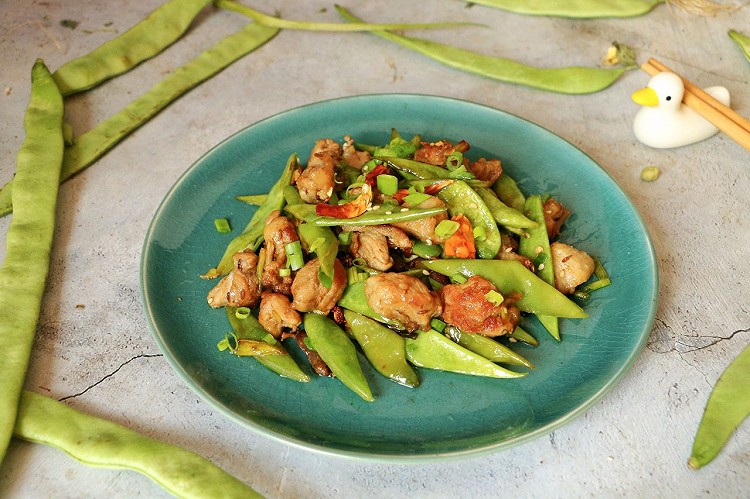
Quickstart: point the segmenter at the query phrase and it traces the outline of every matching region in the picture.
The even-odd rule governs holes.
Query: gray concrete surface
[[[750,493],[750,425],[741,425],[717,460],[701,471],[690,471],[686,464],[695,431],[711,388],[723,369],[750,342],[750,230],[747,201],[750,190],[750,153],[722,135],[692,146],[671,150],[654,150],[637,143],[630,128],[637,107],[628,96],[649,80],[643,71],[631,71],[607,91],[585,96],[565,96],[504,84],[447,68],[369,34],[286,32],[173,104],[82,174],[65,183],[60,192],[58,225],[49,283],[26,387],[202,454],[271,498],[415,497],[748,497]],[[496,454],[457,461],[412,465],[361,462],[309,452],[260,436],[227,419],[195,395],[172,370],[154,342],[139,300],[139,262],[142,243],[153,213],[173,182],[207,150],[240,128],[287,109],[332,97],[389,92],[426,93],[460,98],[505,110],[544,126],[587,152],[614,177],[637,206],[653,238],[660,267],[660,304],[648,344],[626,377],[604,398],[583,415],[548,436]],[[612,40],[635,47],[640,60],[653,55],[702,86],[723,85],[730,89],[735,110],[750,117],[750,64],[726,35],[730,27],[750,34],[750,8],[713,17],[696,17],[662,5],[646,16],[631,19],[583,20],[526,17],[452,0],[398,1],[345,2],[345,6],[370,21],[476,20],[489,28],[441,30],[420,35],[489,54],[515,58],[534,65],[598,65]],[[4,0],[0,6],[0,183],[12,178],[16,153],[23,139],[22,118],[28,98],[30,65],[39,56],[53,69],[127,29],[159,4],[159,0],[65,2]],[[14,440],[0,470],[0,497],[157,497],[166,495],[156,484],[134,472],[85,467],[55,449]],[[118,109],[215,40],[241,27],[247,21],[237,14],[207,8],[187,36],[161,56],[91,92],[68,100],[67,116],[79,134]],[[337,21],[332,3],[314,0],[247,3],[266,12],[278,11],[287,18]],[[642,183],[638,174],[646,165],[660,166],[663,175],[654,183]],[[9,221],[0,218],[0,238],[4,240]],[[63,19],[77,20],[75,30],[60,24]]]

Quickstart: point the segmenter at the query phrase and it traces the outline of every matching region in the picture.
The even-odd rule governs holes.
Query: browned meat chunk
[[[550,241],[556,238],[560,233],[561,227],[570,215],[570,211],[566,209],[563,205],[553,198],[550,198],[544,203],[543,208],[545,223]]]
[[[485,158],[481,158],[467,166],[467,168],[477,179],[488,182],[491,184],[495,182],[503,172],[501,162],[496,159],[486,160]]]
[[[341,297],[347,284],[347,278],[346,271],[339,260],[335,260],[333,281],[330,289],[325,287],[319,280],[318,275],[320,264],[319,260],[315,258],[306,263],[303,268],[298,271],[294,279],[291,290],[293,298],[292,307],[301,312],[309,312],[316,311],[327,315]]]
[[[414,160],[439,166],[444,166],[446,162],[446,158],[451,154],[455,152],[459,152],[463,153],[469,150],[470,146],[466,141],[461,141],[455,145],[445,139],[437,142],[431,143],[422,142],[421,147],[416,150],[414,156]]]
[[[293,309],[289,300],[286,296],[278,293],[273,293],[265,292],[262,294],[258,316],[258,320],[265,330],[278,339],[284,331],[296,331],[301,323],[302,319],[299,313]]]
[[[355,258],[362,258],[369,267],[381,271],[386,271],[393,266],[394,261],[389,252],[389,246],[411,252],[412,244],[405,232],[398,228],[390,225],[374,225],[372,226],[345,226],[343,230],[353,231],[352,240],[350,247],[350,251]]]
[[[331,198],[335,185],[334,179],[336,164],[341,160],[341,148],[338,143],[330,139],[321,139],[315,143],[306,167],[296,180],[296,185],[303,200],[308,203],[315,203],[326,202]]]
[[[572,294],[577,286],[587,281],[591,276],[595,269],[595,263],[592,257],[585,252],[563,243],[554,241],[551,245],[552,260],[555,277],[555,287],[561,292],[565,294]]]
[[[207,301],[211,307],[216,308],[226,306],[241,307],[255,307],[260,299],[260,282],[256,270],[258,259],[257,255],[250,249],[233,254],[233,268],[208,294]]]
[[[357,169],[361,169],[363,165],[372,159],[372,155],[366,151],[359,151],[355,148],[354,143],[350,136],[344,136],[344,142],[342,158],[345,163],[350,166]]]
[[[286,267],[286,255],[285,244],[299,240],[294,224],[277,210],[269,213],[264,229],[265,251],[265,262],[262,277],[262,285],[264,290],[268,290],[278,293],[290,295],[293,276],[281,276],[279,271]]]
[[[464,331],[493,337],[511,333],[515,328],[520,318],[520,312],[512,303],[516,302],[517,297],[506,297],[500,305],[487,299],[487,294],[491,291],[497,291],[496,287],[489,281],[479,276],[472,276],[464,284],[452,284],[441,287],[440,294],[443,304],[442,316],[446,323],[452,324]]]
[[[402,222],[390,224],[396,227],[424,242],[439,244],[444,240],[435,234],[435,227],[442,221],[448,218],[447,211],[442,213],[428,217]],[[416,206],[419,208],[425,208],[446,207],[445,202],[434,196],[432,196]]]
[[[407,331],[426,330],[430,329],[430,320],[441,313],[441,303],[437,294],[433,292],[420,280],[412,276],[396,273],[382,273],[368,278],[365,284],[365,292],[369,305],[378,313],[385,317],[400,322]]]

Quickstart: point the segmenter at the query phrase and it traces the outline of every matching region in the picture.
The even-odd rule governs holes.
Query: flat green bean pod
[[[728,33],[729,37],[735,42],[742,52],[746,58],[750,61],[750,37],[734,30],[730,30]]]
[[[73,146],[66,149],[61,177],[61,182],[91,165],[128,135],[138,128],[176,99],[199,84],[216,74],[240,58],[267,42],[278,33],[277,29],[269,28],[256,23],[252,23],[239,32],[226,37],[185,65],[180,67],[114,115],[99,124],[78,138]],[[12,180],[0,188],[0,217],[12,212],[11,190]]]
[[[373,209],[353,218],[341,218],[322,216],[311,216],[306,218],[305,221],[319,226],[346,226],[369,225],[379,225],[412,220],[429,217],[446,211],[446,208],[441,207],[429,208],[408,208],[390,207],[385,205]]]
[[[373,34],[392,41],[446,65],[457,69],[507,83],[517,84],[548,91],[566,94],[584,94],[598,92],[612,85],[623,73],[632,68],[602,68],[577,66],[554,68],[537,68],[509,59],[489,56],[456,47],[427,40],[403,36],[385,31],[372,31]],[[351,22],[362,22],[358,19],[342,7],[337,6],[338,13],[345,19]]]
[[[57,69],[53,76],[61,92],[65,96],[89,89],[110,78],[126,72],[140,63],[158,54],[181,37],[198,14],[209,4],[212,0],[171,0],[156,9],[143,20],[119,36],[101,45],[89,53],[69,61]]]
[[[750,414],[750,345],[748,345],[726,369],[722,374],[714,387],[706,405],[705,410],[695,437],[690,458],[688,464],[690,468],[697,469],[709,463],[722,449],[733,432]]]
[[[14,431],[15,436],[33,442],[54,446],[80,461],[91,466],[120,469],[128,469],[144,474],[176,497],[210,498],[214,497],[251,499],[263,497],[254,490],[222,469],[195,453],[171,444],[153,439],[113,422],[83,413],[62,403],[32,392],[24,391],[20,403],[18,417]]]
[[[63,114],[63,99],[49,71],[41,60],[37,60],[31,72],[31,95],[24,119],[26,135],[18,154],[13,201],[17,203],[18,209],[9,224],[6,240],[6,254],[0,270],[0,350],[2,357],[0,364],[0,463],[5,454],[15,424],[18,406],[30,357],[49,268],[50,254],[54,236],[55,218],[60,171],[64,146],[62,130]]]
[[[529,15],[577,18],[620,18],[641,16],[649,12],[657,5],[665,0],[568,0],[564,1],[556,0],[471,0],[471,3],[497,8],[519,14]]]
[[[437,195],[448,206],[448,210],[451,215],[462,214],[470,220],[473,227],[483,227],[485,239],[477,239],[475,243],[478,257],[482,259],[491,259],[496,257],[501,245],[501,237],[494,217],[485,203],[477,193],[463,181],[456,181],[450,185],[440,190]]]

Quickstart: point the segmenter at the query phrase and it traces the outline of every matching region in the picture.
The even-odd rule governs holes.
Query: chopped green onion
[[[285,250],[287,258],[287,264],[289,268],[293,271],[298,270],[304,266],[304,262],[302,250],[300,241],[296,240],[288,243],[285,246]]]
[[[503,304],[504,298],[498,291],[494,290],[490,290],[483,296],[486,300],[494,305],[499,306]]]
[[[442,253],[442,249],[440,245],[432,244],[428,244],[424,242],[420,241],[416,241],[413,245],[412,250],[413,254],[423,258],[434,258],[439,257]]]
[[[359,271],[356,267],[349,267],[347,270],[347,280],[348,284],[353,284],[359,282],[363,282],[367,280],[369,276],[368,272],[363,272]]]
[[[468,171],[464,165],[462,165],[449,172],[448,177],[452,179],[465,180],[470,180],[476,178],[474,174]]]
[[[340,244],[345,245],[345,246],[350,244],[352,239],[352,233],[350,232],[343,231],[338,234],[338,239]]]
[[[387,174],[381,174],[376,177],[377,188],[382,194],[390,196],[396,193],[398,189],[398,180],[395,176]]]
[[[247,319],[250,315],[250,309],[247,307],[238,307],[235,311],[235,317],[242,320]]]
[[[289,268],[280,268],[278,272],[280,277],[287,277],[291,275],[291,269]]]
[[[453,171],[463,165],[463,154],[457,151],[455,151],[446,157],[446,166],[449,171]]]
[[[325,288],[330,289],[332,285],[333,280],[331,276],[327,275],[322,269],[323,268],[319,268],[318,271],[318,279],[319,281]]]
[[[216,229],[219,233],[227,233],[231,232],[231,227],[228,220],[225,218],[218,218],[214,220],[214,224]]]
[[[468,280],[466,276],[457,273],[450,276],[450,281],[455,284],[462,284],[466,282]]]
[[[446,327],[446,323],[439,319],[434,318],[430,320],[430,325],[432,328],[442,334]]]
[[[608,273],[599,259],[595,257],[593,257],[595,264],[595,269],[594,274],[596,280],[579,288],[574,292],[574,296],[580,299],[587,300],[589,299],[592,292],[611,285],[611,280]]]
[[[474,239],[478,241],[482,241],[486,240],[486,232],[484,227],[482,226],[475,226],[473,229],[473,233]]]
[[[451,236],[459,229],[460,225],[458,222],[450,220],[442,220],[435,228],[435,234],[443,239],[447,239]]]
[[[419,205],[423,202],[430,198],[431,196],[427,194],[416,192],[409,194],[403,198],[404,203],[408,204],[410,206],[415,207]]]

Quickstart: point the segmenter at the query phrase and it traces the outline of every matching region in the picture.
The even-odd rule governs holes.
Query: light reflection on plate
[[[644,345],[653,323],[657,300],[657,272],[654,252],[641,218],[614,180],[584,153],[552,133],[518,117],[497,110],[458,100],[418,95],[370,95],[326,101],[284,112],[240,131],[211,150],[185,173],[165,198],[155,215],[144,244],[141,267],[142,296],[155,339],[171,364],[193,390],[226,415],[262,434],[312,450],[359,458],[390,461],[425,461],[474,455],[507,448],[551,432],[587,410],[621,379]],[[313,377],[306,385],[280,378],[249,358],[241,359],[217,350],[216,344],[229,328],[223,311],[209,309],[204,298],[213,283],[198,277],[217,262],[231,236],[217,233],[212,220],[228,217],[235,228],[245,227],[253,209],[233,198],[237,195],[266,193],[293,152],[305,161],[315,140],[326,136],[340,141],[347,133],[363,143],[386,143],[392,127],[408,137],[420,133],[425,140],[466,140],[472,145],[468,157],[498,157],[527,194],[548,190],[574,213],[564,227],[562,239],[602,259],[614,284],[595,293],[586,307],[589,319],[561,321],[563,342],[557,343],[532,320],[525,324],[541,342],[539,347],[514,346],[538,367],[526,378],[506,380],[485,379],[419,369],[423,385],[413,390],[383,379],[363,361],[376,401],[367,404],[335,379]]]

